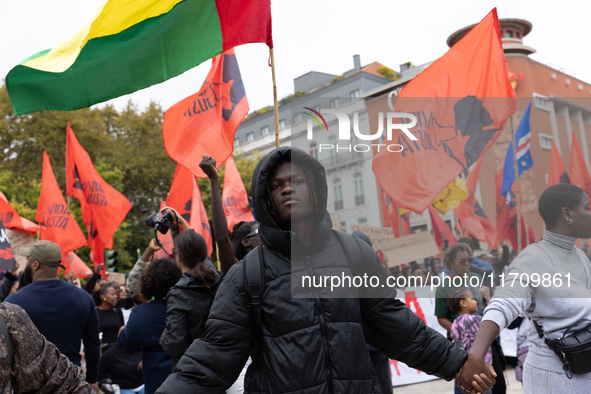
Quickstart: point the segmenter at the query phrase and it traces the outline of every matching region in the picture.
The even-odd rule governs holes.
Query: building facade
[[[382,65],[376,62],[361,67],[359,56],[354,55],[354,68],[341,75],[334,75],[312,71],[294,79],[294,95],[279,102],[279,134],[281,146],[293,146],[308,152],[320,161],[325,167],[329,191],[328,206],[329,212],[337,214],[340,223],[348,233],[352,223],[379,227],[382,223],[376,179],[371,167],[373,156],[370,152],[358,152],[350,147],[357,141],[353,129],[356,124],[363,134],[369,133],[369,123],[363,94],[391,82],[378,71]],[[275,120],[272,106],[267,111],[258,115],[247,117],[239,127],[235,135],[235,153],[252,157],[258,154],[264,154],[275,148]],[[338,143],[341,126],[336,114],[324,112],[329,111],[345,114],[350,120],[351,144]]]
[[[568,171],[569,167],[571,142],[573,133],[577,136],[582,148],[586,162],[589,170],[589,150],[591,150],[591,136],[587,136],[591,131],[591,85],[559,69],[533,60],[530,56],[536,50],[524,44],[524,39],[532,30],[532,23],[521,19],[500,19],[503,47],[509,70],[509,75],[518,98],[518,109],[512,117],[515,130],[528,104],[532,103],[530,118],[531,130],[531,153],[534,165],[520,176],[520,184],[524,206],[523,215],[533,229],[537,241],[542,237],[544,225],[537,209],[538,198],[546,188],[547,181],[551,142],[555,142]],[[504,130],[491,148],[485,153],[476,194],[486,214],[492,223],[496,224],[496,199],[495,176],[503,167],[508,146],[511,140],[511,122],[508,121]],[[396,96],[401,89],[415,75],[410,75],[367,92],[364,96],[370,119],[377,113],[388,108],[389,97]],[[411,215],[411,224],[413,229],[425,228],[431,229],[427,211],[421,215]],[[460,40],[474,25],[456,31],[446,40],[450,47]],[[449,218],[453,228],[453,218]]]

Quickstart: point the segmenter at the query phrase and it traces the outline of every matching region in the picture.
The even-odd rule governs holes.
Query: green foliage
[[[254,111],[247,115],[244,120],[248,120],[265,113],[271,110],[273,110],[274,107],[272,106],[268,106]]]
[[[177,164],[167,155],[163,145],[162,132],[163,110],[158,104],[152,103],[142,112],[131,102],[120,112],[111,106],[94,107],[71,112],[45,111],[18,117],[14,116],[3,84],[0,89],[0,189],[18,213],[29,220],[34,220],[41,186],[43,151],[47,151],[59,186],[65,196],[65,166],[66,126],[69,121],[80,143],[88,153],[99,173],[106,182],[125,195],[133,207],[114,235],[114,249],[118,252],[119,272],[129,271],[137,258],[137,248],[143,251],[153,236],[153,230],[145,224],[146,216],[159,212],[160,200],[166,200]],[[258,160],[235,156],[234,159],[249,196],[252,172]],[[87,228],[83,223],[80,205],[78,199],[66,197],[69,202],[70,212],[86,235]],[[206,209],[210,214],[210,185],[208,179],[200,179],[199,184]],[[74,251],[90,266],[90,248],[84,247]],[[220,184],[223,184],[223,169],[220,169]]]
[[[346,77],[343,75],[339,75],[334,77],[333,77],[330,82],[330,84],[331,84],[335,83],[344,79]]]
[[[292,101],[296,98],[304,96],[306,94],[305,92],[297,91],[295,93],[287,96],[278,101],[278,105],[280,106],[288,103]]]
[[[400,74],[391,69],[386,66],[381,65],[383,66],[378,67],[378,72],[386,78],[387,78],[393,81],[401,78]]]

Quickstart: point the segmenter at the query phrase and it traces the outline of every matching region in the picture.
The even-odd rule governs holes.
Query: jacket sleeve
[[[214,300],[206,327],[205,335],[192,343],[180,360],[175,370],[160,387],[156,393],[165,394],[196,392],[203,394],[223,394],[236,380],[247,360],[252,347],[252,318],[245,294],[239,290],[233,280],[239,283],[239,279],[234,278],[243,270],[234,268],[222,282]]]
[[[0,283],[0,302],[3,302],[9,294],[12,287],[16,281],[17,277],[7,271],[2,279]]]
[[[188,321],[187,311],[190,307],[180,293],[172,289],[167,296],[166,326],[160,339],[160,343],[164,350],[170,355],[179,359],[184,353],[190,345],[190,339],[189,335],[190,329]]]
[[[94,272],[92,277],[86,282],[83,288],[84,290],[90,294],[92,294],[92,293],[97,282],[101,277],[100,273]]]
[[[81,368],[73,365],[66,356],[60,353],[56,346],[43,337],[24,310],[15,304],[5,303],[0,306],[0,310],[5,321],[12,340],[14,356],[14,368],[9,368],[5,357],[0,358],[0,381],[3,385],[3,389],[10,393],[12,388],[15,394],[34,392],[53,393],[74,393],[91,394],[96,393],[84,380],[84,376]],[[9,371],[13,378],[5,381],[1,381]]]
[[[139,259],[134,265],[131,270],[127,280],[126,287],[130,289],[132,293],[137,294],[141,294],[139,285],[138,281],[141,274],[146,267],[148,263],[143,261],[144,260]]]
[[[99,338],[100,326],[98,315],[94,306],[94,303],[88,295],[88,301],[91,305],[91,312],[85,326],[82,338],[84,345],[87,371],[86,376],[86,380],[90,383],[96,383],[97,381],[100,355],[100,342]]]
[[[397,292],[393,290],[389,298],[364,298],[360,300],[362,312],[364,332],[368,343],[392,359],[404,362],[411,367],[450,381],[460,369],[467,359],[467,353],[457,345],[451,343],[441,334],[429,327],[404,304],[395,298]],[[369,246],[364,244],[362,248],[362,256],[367,274],[379,277],[382,284],[387,282],[387,274],[374,251]]]

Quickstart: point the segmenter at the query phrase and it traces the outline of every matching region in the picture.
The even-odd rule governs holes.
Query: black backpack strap
[[[263,245],[261,245],[255,249],[257,249],[258,264],[253,262],[255,253],[249,253],[245,258],[243,266],[243,278],[245,291],[249,299],[253,318],[255,335],[260,331],[260,327],[262,323],[260,307],[261,301],[261,297],[263,292],[265,281],[265,265],[264,260]],[[249,270],[253,275],[248,275]]]
[[[343,247],[353,274],[359,276],[363,274],[363,261],[361,252],[361,248],[359,244],[359,240],[354,237],[349,235],[345,236],[341,233],[333,230],[333,234],[335,234]]]
[[[8,362],[11,368],[13,367],[14,359],[13,349],[11,337],[10,337],[7,326],[1,314],[0,315],[0,331],[6,339],[7,353]]]

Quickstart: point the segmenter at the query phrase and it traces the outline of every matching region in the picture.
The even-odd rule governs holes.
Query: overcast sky
[[[360,54],[362,65],[377,61],[398,71],[400,64],[410,61],[416,65],[432,61],[444,54],[448,48],[445,42],[448,36],[456,30],[479,21],[496,6],[500,18],[523,18],[533,23],[533,29],[523,42],[538,51],[530,57],[536,60],[559,68],[587,82],[591,82],[591,52],[588,47],[591,36],[591,2],[570,0],[502,1],[491,2],[487,1],[432,0],[428,1],[360,0],[275,0],[272,4],[273,28],[278,94],[279,99],[293,92],[293,79],[311,70],[339,75],[353,67],[353,54]],[[52,47],[87,23],[104,0],[0,0],[0,73],[1,79],[21,60],[41,50]],[[273,104],[271,70],[268,66],[269,51],[264,44],[249,44],[236,48],[236,51],[251,110]],[[164,109],[198,90],[211,66],[209,61],[165,83],[110,101],[121,110],[131,99],[142,110],[152,100],[160,103]]]

